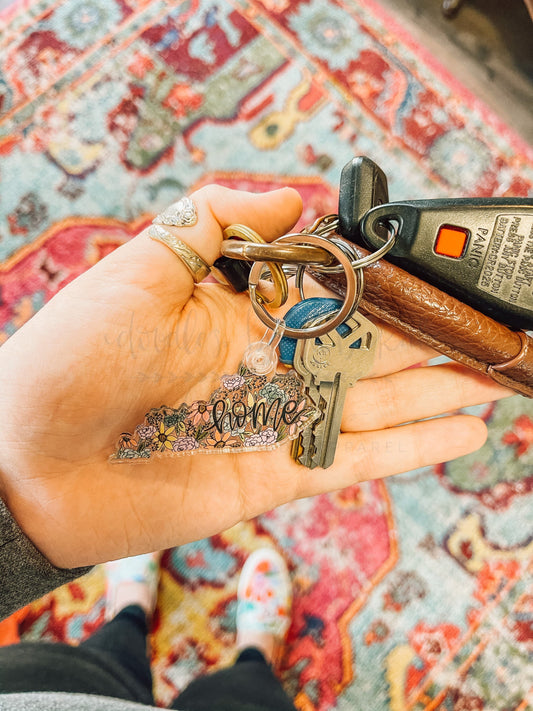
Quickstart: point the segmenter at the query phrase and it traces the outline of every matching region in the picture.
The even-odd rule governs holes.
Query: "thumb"
[[[302,207],[302,200],[298,192],[292,188],[287,187],[263,193],[255,193],[232,190],[218,185],[209,185],[193,194],[192,198],[200,204],[205,201],[209,207],[214,218],[222,230],[234,223],[241,223],[258,232],[265,241],[272,241],[290,230],[301,215]]]

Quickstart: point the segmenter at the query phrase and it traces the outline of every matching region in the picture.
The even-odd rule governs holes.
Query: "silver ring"
[[[337,214],[329,214],[318,218],[310,226],[306,226],[302,231],[303,234],[315,234],[319,236],[326,236],[333,232],[336,232],[339,224],[339,219]]]
[[[153,223],[157,225],[161,225],[181,227],[193,226],[197,223],[198,217],[195,205],[191,198],[185,196],[168,207],[161,213],[154,218]]]
[[[361,293],[362,276],[359,270],[353,271],[351,261],[340,247],[325,237],[316,235],[302,234],[304,235],[287,235],[280,238],[275,242],[288,243],[305,243],[324,248],[335,256],[344,270],[346,278],[346,291],[343,304],[333,317],[320,325],[304,329],[285,327],[284,335],[293,338],[311,338],[320,336],[331,331],[346,320],[353,312]],[[253,308],[256,314],[262,322],[271,329],[275,328],[277,322],[257,299],[256,292],[266,262],[254,262],[249,275],[249,292]]]
[[[359,270],[372,264],[377,261],[390,251],[394,247],[397,236],[397,228],[387,225],[389,235],[387,241],[377,250],[368,254],[364,257],[353,260],[351,264],[353,270]],[[339,264],[334,266],[323,266],[313,267],[314,270],[321,273],[332,274],[337,274],[343,271]],[[331,241],[338,242],[334,237]],[[347,245],[345,241],[343,245]]]
[[[358,309],[361,301],[364,289],[364,272],[360,269],[354,270],[357,282],[357,294],[352,313]],[[298,289],[301,301],[306,299],[303,281],[307,267],[304,265],[298,265],[295,276],[295,285]]]

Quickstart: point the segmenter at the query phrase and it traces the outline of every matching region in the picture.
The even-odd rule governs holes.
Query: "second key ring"
[[[274,243],[291,244],[306,244],[324,248],[338,260],[345,273],[346,281],[346,291],[343,304],[333,317],[319,325],[303,329],[286,327],[283,335],[294,338],[312,338],[320,336],[332,330],[345,321],[353,312],[358,302],[358,299],[363,287],[363,283],[361,270],[353,271],[351,260],[342,249],[327,238],[315,235],[299,234],[301,235],[287,235],[278,239]],[[249,292],[253,308],[256,314],[265,325],[272,329],[276,327],[277,321],[269,313],[257,297],[257,287],[266,262],[254,262],[249,277]]]
[[[256,293],[257,301],[262,304],[267,304],[273,308],[278,308],[287,302],[288,294],[288,285],[286,276],[280,264],[269,262],[268,267],[276,290],[275,295],[271,300],[267,300],[262,294]],[[263,244],[265,243],[258,233],[245,225],[237,224],[232,224],[224,230],[224,237],[227,239],[233,237],[237,237],[251,243]]]

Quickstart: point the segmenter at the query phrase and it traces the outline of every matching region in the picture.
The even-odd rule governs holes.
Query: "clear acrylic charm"
[[[275,448],[285,441],[294,439],[320,415],[318,411],[306,394],[303,381],[294,369],[285,374],[277,374],[270,380],[266,375],[254,373],[243,363],[235,374],[222,377],[220,387],[206,400],[196,401],[190,405],[183,403],[178,408],[162,407],[150,410],[141,424],[136,427],[133,433],[123,433],[111,459],[117,461],[146,460],[153,456],[222,452],[232,453],[256,451]]]

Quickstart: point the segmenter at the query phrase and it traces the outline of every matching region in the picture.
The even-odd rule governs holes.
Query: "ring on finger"
[[[184,196],[179,200],[172,204],[161,213],[154,217],[153,224],[170,226],[183,227],[192,226],[196,224],[198,220],[196,206],[191,198]]]
[[[210,266],[193,250],[186,244],[165,228],[158,224],[152,224],[148,230],[148,234],[151,239],[158,241],[165,245],[177,256],[190,272],[195,283],[203,281],[209,274],[211,270]]]

